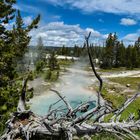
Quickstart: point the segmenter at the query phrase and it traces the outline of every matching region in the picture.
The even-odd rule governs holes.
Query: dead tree
[[[99,90],[97,91],[98,99],[96,107],[89,109],[87,108],[90,106],[90,102],[82,103],[74,108],[72,107],[65,97],[64,97],[57,91],[53,89],[50,90],[54,92],[61,98],[54,103],[50,105],[48,113],[43,117],[39,116],[35,114],[30,110],[26,110],[25,105],[25,96],[28,77],[24,82],[20,97],[19,102],[17,109],[17,112],[13,113],[12,117],[7,121],[6,125],[7,127],[4,133],[1,137],[0,140],[14,140],[19,138],[25,140],[36,139],[34,140],[45,138],[45,139],[49,138],[61,140],[72,140],[74,135],[80,137],[86,135],[90,136],[98,133],[105,132],[111,133],[119,139],[139,140],[140,138],[133,132],[140,129],[140,120],[134,120],[133,116],[128,116],[128,119],[121,121],[119,119],[122,113],[140,94],[140,93],[137,93],[133,96],[123,103],[121,107],[115,110],[111,106],[106,103],[108,102],[101,103],[102,87],[103,82],[101,78],[96,71],[93,63],[92,58],[90,51],[89,42],[90,34],[86,37],[85,37],[87,49],[91,66],[94,73],[99,82]],[[61,106],[54,109],[52,107],[61,101],[65,103],[66,109]],[[108,122],[104,122],[104,117],[110,113],[114,114]],[[82,112],[81,115],[78,115],[78,112]],[[87,111],[83,111],[86,107]],[[91,119],[89,124],[88,121],[89,119]]]

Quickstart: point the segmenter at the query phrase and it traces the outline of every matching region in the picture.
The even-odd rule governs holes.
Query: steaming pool
[[[88,86],[89,86],[94,83],[93,82],[94,77],[91,77],[89,73],[87,71],[83,70],[83,66],[81,65],[71,67],[64,75],[61,75],[59,82],[55,83],[54,87],[52,88],[60,92],[69,102],[73,108],[80,104],[82,102],[91,101],[89,109],[95,107],[97,98],[96,93],[95,91],[89,90]],[[52,104],[59,100],[60,98],[54,92],[50,91],[45,91],[41,90],[39,94],[38,92],[38,95],[33,97],[30,102],[31,110],[35,113],[42,116],[46,114],[47,114],[50,104]],[[60,106],[62,107],[60,108],[66,108],[64,103],[62,101],[58,103],[52,108],[56,108]]]
[[[35,113],[39,115],[43,115],[42,116],[46,114],[47,114],[48,110],[50,104],[54,103],[60,99],[55,93],[51,92],[50,91],[49,95],[42,95],[34,98],[31,102],[32,102],[31,106],[31,110]],[[91,97],[83,94],[78,94],[80,95],[76,94],[75,95],[73,94],[68,94],[70,95],[65,95],[67,99],[73,108],[74,107],[75,107],[82,102],[89,100],[87,101],[92,101],[94,102],[90,104],[90,108],[89,109],[92,107],[95,107],[96,102],[94,97],[92,95]],[[65,108],[65,104],[61,101],[61,102],[55,105],[54,107],[62,106],[62,108]]]

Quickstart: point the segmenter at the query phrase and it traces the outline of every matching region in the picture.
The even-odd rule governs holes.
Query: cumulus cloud
[[[79,45],[83,45],[84,41],[84,37],[90,32],[92,33],[91,35],[90,42],[95,44],[102,45],[104,45],[103,44],[108,36],[108,34],[103,34],[96,30],[92,28],[87,28],[85,29],[81,28],[79,24],[74,25],[70,25],[66,24],[63,22],[51,22],[43,26],[40,26],[38,29],[31,31],[30,36],[32,36],[32,38],[30,44],[31,45],[36,45],[37,43],[37,39],[40,37],[42,37],[44,45],[47,46],[61,46],[63,45],[72,47],[73,46],[76,44]],[[139,30],[134,33],[131,33],[126,35],[119,40],[123,40],[125,45],[134,44],[134,43],[140,35],[140,30]]]
[[[31,39],[30,45],[36,45],[38,36],[39,37],[42,37],[44,44],[44,45],[49,46],[60,46],[64,45],[68,46],[72,46],[76,44],[81,45],[83,44],[84,38],[85,35],[89,33],[87,32],[92,32],[91,38],[91,42],[94,43],[99,43],[99,40],[103,41],[105,38],[106,37],[99,32],[91,28],[82,29],[79,24],[73,25],[64,24],[64,22],[52,22],[40,27],[36,30],[33,30],[30,34],[32,37],[32,41]]]
[[[89,13],[93,12],[98,11],[109,13],[122,14],[140,14],[140,7],[139,9],[140,1],[138,0],[45,0],[43,1],[50,2],[51,4],[63,6],[67,6],[67,5],[71,8],[76,8],[82,10],[83,12],[87,12]]]
[[[120,22],[121,25],[129,26],[134,25],[138,24],[136,23],[138,22],[133,19],[129,18],[122,18]]]

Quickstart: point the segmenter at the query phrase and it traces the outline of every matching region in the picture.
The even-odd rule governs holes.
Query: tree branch
[[[91,51],[89,45],[89,39],[91,35],[91,33],[90,31],[87,37],[85,37],[87,49],[90,62],[92,69],[94,73],[100,84],[98,92],[98,106],[101,106],[100,100],[101,96],[101,92],[103,84],[103,82],[101,78],[96,71],[95,68],[94,64],[92,60]]]
[[[20,97],[19,100],[19,101],[17,109],[18,112],[24,112],[26,109],[26,98],[25,100],[26,96],[26,93],[27,83],[29,79],[29,74],[26,79],[23,80],[23,84]]]

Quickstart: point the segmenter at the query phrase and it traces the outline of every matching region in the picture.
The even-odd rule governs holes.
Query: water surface
[[[91,101],[93,101],[90,108],[95,106],[95,103],[97,99],[96,92],[89,89],[88,87],[92,84],[93,84],[93,80],[96,78],[89,74],[89,72],[84,70],[85,66],[85,64],[80,63],[76,63],[75,65],[68,69],[68,71],[61,75],[59,81],[54,84],[53,89],[55,89],[61,93],[62,95],[66,97],[66,98],[70,103],[73,108],[82,102]],[[39,91],[40,90],[36,90],[38,95],[31,99],[31,110],[39,115],[43,115],[47,114],[50,103],[51,104],[59,100],[59,98],[54,92],[46,90],[45,87],[44,88],[42,87],[43,88]],[[65,107],[63,103],[64,102],[60,102],[53,107],[63,106],[62,107],[62,108],[66,108]],[[46,86],[43,82],[42,81],[42,86]],[[39,84],[41,84],[41,81],[39,81]]]

